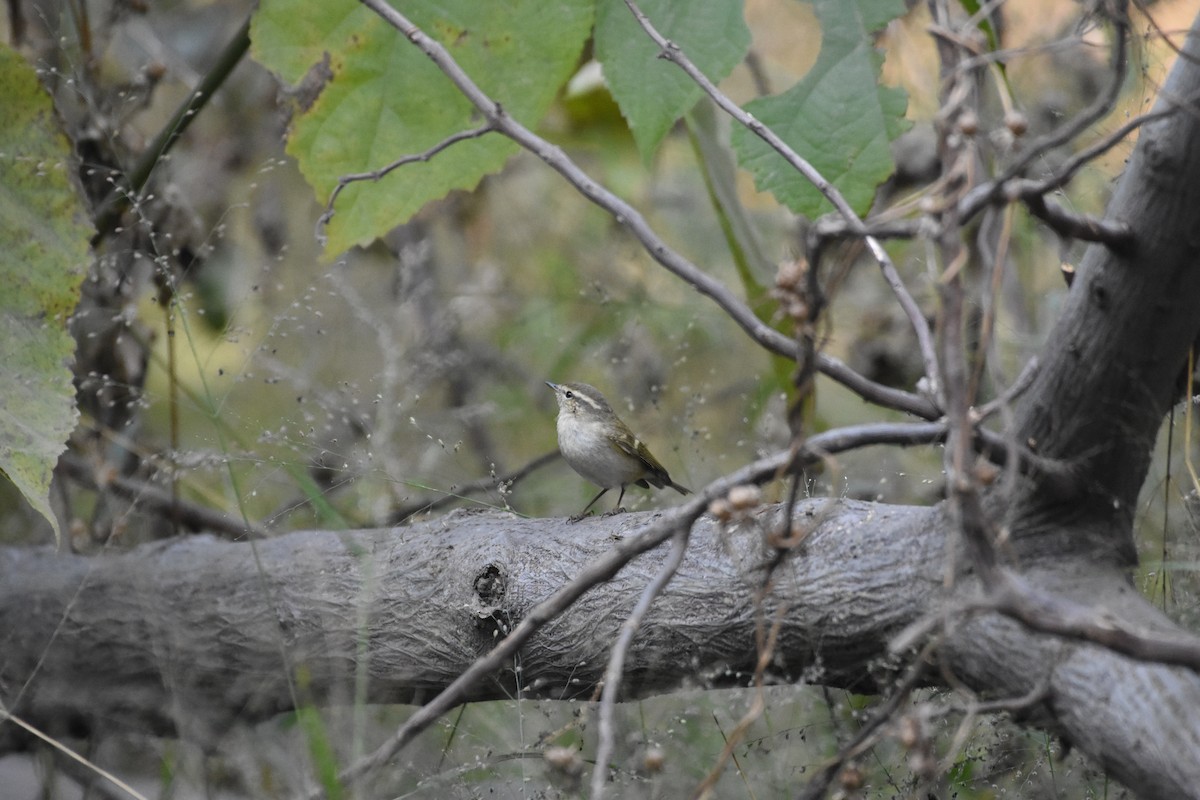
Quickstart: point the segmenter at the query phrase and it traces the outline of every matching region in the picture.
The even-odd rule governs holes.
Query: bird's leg
[[[580,513],[568,519],[568,522],[576,522],[584,518],[588,511],[608,490],[608,488],[603,488],[587,505]]]
[[[620,506],[623,499],[623,495],[626,487],[622,484],[617,504],[611,511],[607,512],[604,516],[610,516],[625,513],[625,509]]]

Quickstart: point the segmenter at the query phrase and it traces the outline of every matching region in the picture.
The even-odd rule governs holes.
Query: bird
[[[611,513],[622,513],[621,503],[627,486],[671,488],[683,495],[691,494],[691,490],[673,481],[667,471],[615,413],[600,391],[590,385],[582,383],[557,384],[545,381],[555,394],[558,406],[557,433],[560,452],[569,465],[583,478],[601,487],[600,491],[573,520],[581,519],[610,488],[621,487],[616,506]]]

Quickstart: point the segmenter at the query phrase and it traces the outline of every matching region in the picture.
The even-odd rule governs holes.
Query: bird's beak
[[[556,391],[558,387],[558,385],[548,381],[545,381],[546,385],[550,387],[551,389]]]

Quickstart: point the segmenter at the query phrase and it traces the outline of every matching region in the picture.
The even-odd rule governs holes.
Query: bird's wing
[[[633,436],[632,444],[626,439],[611,436],[610,440],[614,447],[631,456],[638,459],[646,469],[645,480],[657,488],[662,488],[670,484],[671,480],[667,471],[642,442]]]

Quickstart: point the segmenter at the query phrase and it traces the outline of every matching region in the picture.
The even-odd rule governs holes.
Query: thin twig
[[[1007,184],[1024,173],[1033,162],[1050,150],[1074,139],[1097,123],[1114,109],[1124,82],[1128,59],[1128,18],[1113,17],[1115,42],[1110,63],[1111,78],[1104,92],[1086,109],[1049,133],[1037,138],[1023,149],[1012,163],[994,180],[977,188],[959,201],[958,211],[961,223],[965,224],[987,205],[1003,200]],[[1111,139],[1093,154],[1090,158],[1115,144],[1120,139]],[[1066,180],[1084,161],[1080,160],[1062,180]]]
[[[99,776],[108,781],[136,800],[148,800],[145,796],[111,773],[67,747],[60,742],[11,713],[0,702],[0,721],[7,721],[11,722],[52,747],[63,755],[81,764]]]
[[[973,433],[974,449],[999,467],[1013,467],[1021,474],[1037,479],[1043,488],[1060,498],[1077,497],[1084,487],[1083,475],[1079,463],[1058,459],[1047,458],[1034,452],[1028,447],[1004,435],[978,426]]]
[[[865,745],[873,741],[878,730],[890,720],[920,681],[929,663],[929,658],[938,643],[932,641],[926,644],[922,652],[914,658],[904,677],[895,687],[886,701],[874,709],[872,716],[857,732],[851,741],[841,748],[836,756],[805,786],[799,796],[800,800],[817,800],[825,795],[834,779],[848,761],[864,750]]]
[[[867,237],[866,241],[878,261],[883,276],[909,320],[916,336],[925,374],[930,383],[929,396],[941,402],[941,385],[943,381],[933,340],[933,336],[928,321],[913,297],[908,291],[895,266],[879,241],[873,237]]]
[[[963,243],[962,221],[957,212],[957,202],[951,201],[937,216],[940,230],[937,240],[938,252],[944,264],[938,284],[940,304],[938,335],[938,355],[944,381],[942,388],[948,431],[943,461],[946,478],[946,506],[969,564],[986,584],[996,569],[997,556],[993,544],[992,526],[982,505],[978,475],[971,467],[976,427],[970,410],[974,402],[967,366],[968,354],[964,334],[966,291],[962,274],[970,256]],[[945,173],[961,177],[957,189],[966,192],[978,158],[970,137],[961,134],[961,123],[967,114],[978,118],[975,71],[962,69],[961,62],[972,51],[955,36],[939,36],[935,38],[943,85],[938,116],[939,146]],[[949,31],[951,15],[946,0],[928,0],[933,24]],[[945,580],[947,587],[953,586],[962,567],[958,554],[951,551],[945,562]]]
[[[674,535],[672,546],[666,560],[651,582],[646,585],[635,607],[622,624],[621,632],[611,652],[603,680],[603,687],[598,716],[599,735],[591,786],[591,800],[600,800],[603,794],[608,775],[608,763],[613,751],[615,737],[613,716],[623,673],[624,663],[635,634],[654,601],[658,597],[677,571],[685,555],[691,526],[679,528]]]
[[[68,453],[60,457],[58,465],[62,472],[91,490],[102,492],[109,491],[116,495],[155,512],[166,515],[178,515],[179,522],[190,530],[217,533],[236,540],[249,536],[255,538],[265,538],[269,535],[265,528],[210,508],[172,497],[171,492],[147,482],[117,474],[105,475],[92,468],[81,459]]]
[[[939,709],[939,716],[957,711],[963,715],[944,757],[940,760],[939,775],[948,773],[964,747],[977,717],[984,714],[1009,713],[1025,710],[1041,703],[1049,697],[1051,688],[1050,673],[1046,673],[1025,695],[1013,698],[1002,698],[990,701],[973,700],[964,707],[948,705],[943,709]]]
[[[1128,18],[1123,13],[1111,17],[1115,41],[1110,62],[1111,77],[1104,91],[1085,109],[1055,129],[1031,142],[1006,169],[1002,175],[1002,180],[1017,176],[1036,160],[1051,150],[1073,140],[1092,127],[1111,112],[1115,107],[1125,82],[1128,63]]]
[[[758,598],[759,610],[756,631],[757,657],[754,678],[755,693],[752,702],[728,736],[724,736],[725,742],[721,752],[706,776],[692,792],[693,800],[707,798],[725,770],[729,761],[734,760],[736,769],[740,769],[735,751],[754,722],[759,719],[766,708],[765,682],[764,677],[767,669],[773,662],[779,634],[786,618],[787,607],[782,606],[777,610],[774,621],[765,635],[763,631],[762,606],[766,593],[764,584],[764,591],[760,592]]]
[[[985,370],[992,364],[992,373],[998,372],[992,359],[996,320],[1003,293],[1002,289],[1008,265],[1008,251],[1011,241],[1015,208],[1008,206],[998,212],[991,210],[985,215],[974,237],[981,264],[989,279],[981,282],[981,297],[979,303],[983,308],[975,337],[975,362],[970,372],[968,393],[971,398],[978,400]],[[994,228],[998,217],[999,229]]]
[[[863,376],[835,357],[823,352],[817,352],[816,357],[818,371],[850,389],[865,400],[884,407],[905,412],[926,420],[936,420],[941,416],[941,412],[934,403],[927,398],[917,394],[886,386],[873,381]]]
[[[1012,403],[1032,385],[1033,380],[1037,373],[1040,365],[1037,357],[1031,357],[1011,385],[1002,393],[990,401],[974,409],[973,417],[976,422],[981,422],[989,418],[1004,407]]]
[[[95,213],[95,234],[92,240],[93,246],[114,231],[122,213],[142,191],[154,169],[185,131],[201,110],[230,75],[250,46],[249,31],[251,16],[247,18],[222,51],[213,67],[204,77],[200,84],[184,101],[148,147],[144,150],[136,164],[127,174],[124,184],[113,188]]]
[[[658,546],[680,530],[687,530],[706,508],[705,493],[663,516],[631,538],[622,541],[588,565],[573,579],[537,605],[488,653],[478,659],[441,692],[419,709],[390,737],[372,753],[358,760],[338,774],[338,783],[351,785],[380,769],[397,753],[447,711],[465,700],[471,687],[509,662],[535,633],[569,607],[589,590],[615,576],[630,560]],[[308,796],[313,798],[320,797],[319,789]],[[782,463],[782,457],[776,457],[775,463]]]
[[[558,449],[541,455],[514,471],[502,476],[491,476],[466,483],[434,499],[424,499],[405,504],[393,510],[387,517],[386,524],[392,525],[398,524],[414,514],[435,511],[479,493],[495,489],[501,486],[513,486],[536,470],[551,463],[560,456]]]
[[[396,169],[409,164],[429,161],[438,154],[459,142],[481,137],[497,129],[489,122],[482,126],[450,135],[430,148],[420,153],[400,157],[384,167],[372,171],[345,174],[340,177],[327,202],[324,213],[319,217],[316,227],[316,238],[323,247],[326,243],[325,228],[334,216],[336,200],[345,188],[355,182],[369,181],[377,182]]]
[[[927,320],[905,285],[886,251],[838,189],[775,133],[741,108],[715,86],[676,44],[663,36],[633,0],[624,1],[644,30],[660,49],[660,57],[677,65],[726,113],[769,145],[818,190],[843,217],[851,233],[862,237],[881,269],[884,277],[899,302],[916,334],[927,377],[935,390],[933,396],[939,396],[936,388],[940,381],[932,334]]]
[[[1173,106],[1169,108],[1154,110],[1137,116],[1127,121],[1100,139],[1079,151],[1066,160],[1049,175],[1035,180],[1018,178],[1011,180],[1005,190],[1006,195],[1024,198],[1030,194],[1043,194],[1065,186],[1078,172],[1084,166],[1097,158],[1125,140],[1130,133],[1150,122],[1171,116],[1180,110],[1180,106]],[[965,198],[964,206],[970,199]]]
[[[992,596],[993,610],[1010,617],[1031,630],[1095,644],[1135,660],[1172,666],[1182,666],[1200,674],[1200,637],[1175,633],[1163,636],[1135,630],[1118,619],[1094,608],[1037,588],[1021,575],[1005,570]]]
[[[439,43],[425,34],[403,15],[381,0],[360,0],[369,8],[402,33],[434,62],[482,114],[495,131],[511,139],[558,172],[590,201],[607,211],[630,230],[656,261],[712,300],[738,324],[751,339],[770,352],[795,360],[798,354],[798,343],[760,320],[751,309],[722,283],[701,270],[668,245],[657,235],[638,211],[589,177],[561,150],[524,127],[478,87]],[[826,375],[842,383],[865,399],[929,419],[937,416],[931,403],[918,396],[885,387],[851,371],[848,367],[819,354],[817,367]],[[858,230],[863,222],[854,216]]]
[[[125,800],[129,795],[106,780],[100,779],[90,767],[55,749],[48,751],[53,763],[53,769],[78,785],[84,800]],[[94,738],[89,740],[87,752],[79,754],[87,758],[95,753],[98,742]]]
[[[881,240],[898,239],[910,240],[930,231],[924,230],[928,227],[926,218],[909,219],[903,218],[893,218],[891,214],[892,208],[865,220],[869,235]],[[811,231],[819,237],[829,239],[844,239],[856,236],[851,227],[841,216],[834,212],[820,217],[811,223]]]
[[[975,700],[965,705],[948,704],[944,709],[939,709],[939,713],[958,713],[980,715],[1006,712],[1021,711],[1039,703],[1049,697],[1051,693],[1051,684],[1048,678],[1043,678],[1025,694],[1018,697],[1002,698],[986,701]]]
[[[971,219],[987,205],[1002,199],[1013,200],[1023,200],[1036,195],[1043,195],[1063,187],[1072,180],[1079,170],[1123,141],[1131,132],[1152,121],[1171,116],[1180,110],[1181,106],[1177,105],[1166,109],[1154,110],[1130,119],[1097,141],[1074,154],[1060,165],[1049,175],[1036,179],[1014,177],[1006,179],[998,178],[974,187],[958,202],[958,213],[963,220]]]

